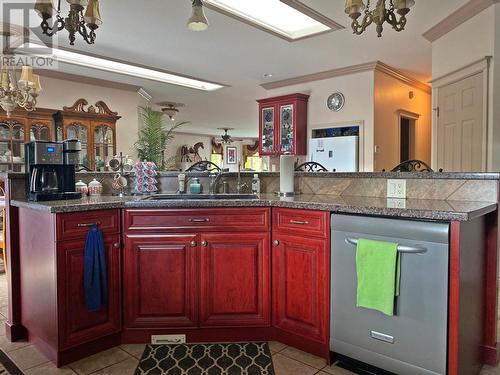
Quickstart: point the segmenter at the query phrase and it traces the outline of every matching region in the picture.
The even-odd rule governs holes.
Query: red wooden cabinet
[[[302,94],[293,94],[282,96],[269,98],[258,100],[259,106],[259,155],[277,155],[288,153],[295,155],[307,155],[307,109],[309,96]]]
[[[119,234],[105,236],[105,246],[108,275],[108,304],[100,310],[95,312],[88,312],[85,307],[84,289],[83,285],[85,241],[81,239],[74,241],[65,241],[57,244],[57,267],[59,271],[57,276],[58,296],[59,336],[60,347],[65,349],[121,331],[121,308],[120,296],[121,292],[120,265],[120,250],[116,245],[120,242]]]
[[[194,234],[181,234],[177,235],[125,235],[124,264],[124,312],[125,328],[197,327],[197,268],[198,236]]]
[[[143,329],[166,329],[204,327],[270,326],[270,210],[266,208],[220,209],[147,210],[135,209],[124,211],[124,324],[126,330]]]
[[[200,289],[200,326],[265,326],[270,324],[270,239],[268,233],[244,233],[236,236],[232,233],[219,233],[215,234],[203,234],[201,245],[201,265],[200,274],[201,278]]]
[[[315,221],[311,221],[312,228],[310,236],[304,232],[308,226],[300,223],[304,228],[300,233],[275,229],[273,233],[272,264],[273,306],[273,325],[279,329],[292,334],[325,344],[328,344],[329,318],[329,292],[330,248],[328,231],[323,231],[320,235],[315,229]],[[309,216],[307,211],[285,209],[281,214],[278,209],[273,212],[273,217],[290,217],[292,210],[296,212],[297,222],[304,222],[303,218]],[[322,216],[321,222],[328,223],[328,212],[313,213]]]

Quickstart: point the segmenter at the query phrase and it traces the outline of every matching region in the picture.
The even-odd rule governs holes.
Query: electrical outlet
[[[406,201],[405,199],[395,198],[387,198],[387,207],[389,208],[393,208],[406,209]]]
[[[390,179],[388,180],[387,181],[387,198],[397,198],[406,199],[406,180],[400,179]]]
[[[179,344],[186,343],[186,335],[182,334],[178,334],[180,335],[152,335],[151,338],[151,344],[159,345],[162,344]]]

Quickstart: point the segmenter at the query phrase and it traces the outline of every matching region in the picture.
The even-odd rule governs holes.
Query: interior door
[[[449,172],[484,172],[486,168],[486,126],[484,121],[483,90],[483,72],[438,89],[438,105],[439,109],[437,131],[437,167]]]

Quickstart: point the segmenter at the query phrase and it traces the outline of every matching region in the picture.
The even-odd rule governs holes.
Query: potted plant
[[[147,160],[155,163],[159,170],[163,170],[175,159],[175,155],[171,156],[165,160],[165,153],[167,145],[172,141],[175,136],[173,132],[179,127],[189,122],[180,122],[168,127],[164,124],[162,113],[154,110],[152,107],[139,107],[140,118],[142,125],[138,135],[138,139],[134,145],[138,153],[139,160]]]

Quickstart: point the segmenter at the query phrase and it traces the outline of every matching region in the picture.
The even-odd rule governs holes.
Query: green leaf
[[[154,110],[148,106],[146,107],[139,107],[140,118],[143,126],[141,128],[138,134],[138,140],[135,142],[134,146],[138,152],[139,159],[154,162],[161,171],[165,168],[165,160],[166,146],[175,138],[174,130],[190,122],[182,122],[175,124],[168,128],[164,125],[162,113]]]

